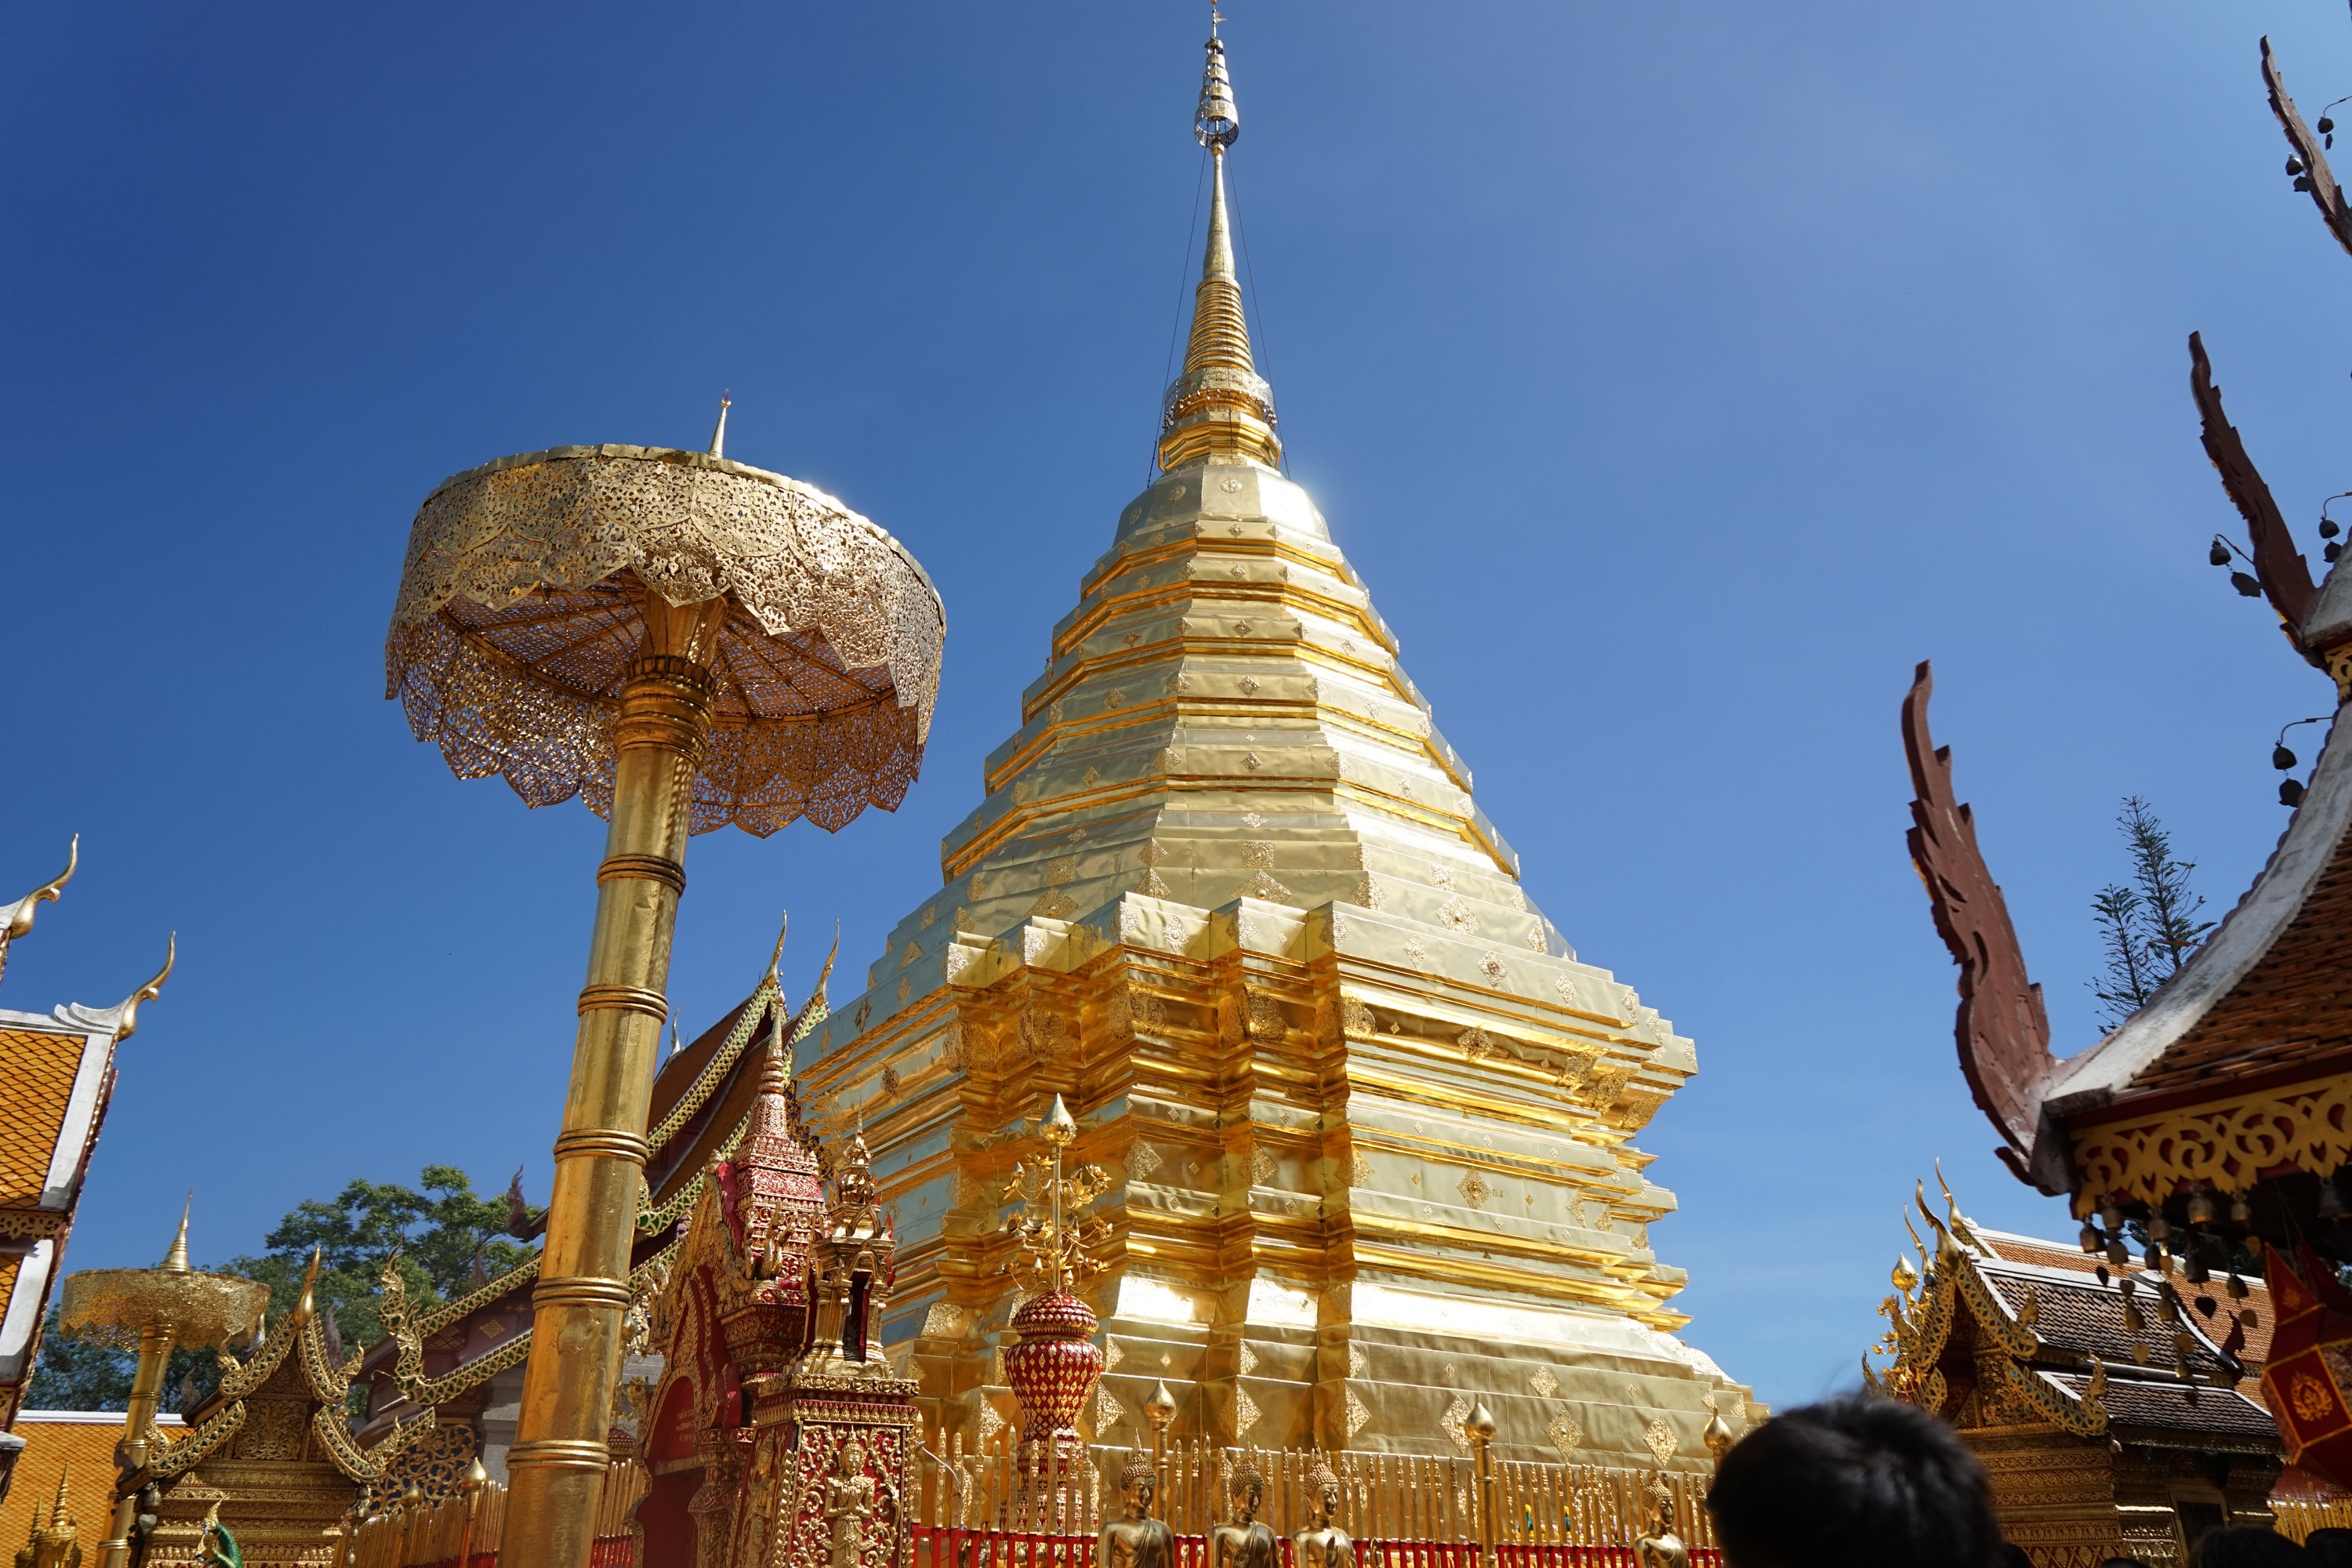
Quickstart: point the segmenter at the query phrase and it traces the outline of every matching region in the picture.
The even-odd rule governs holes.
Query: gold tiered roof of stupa
[[[1234,267],[1223,166],[1237,125],[1222,45],[1213,39],[1195,130],[1214,163],[1210,226],[1186,366],[1167,400],[1160,477],[1126,506],[1022,700],[1022,727],[985,760],[986,799],[942,842],[943,887],[897,925],[862,996],[835,1013],[802,1051],[803,1102],[826,1131],[861,1115],[900,1235],[892,1352],[909,1354],[940,1417],[989,1426],[1013,1415],[994,1361],[1014,1299],[1000,1224],[1051,1095],[1063,1093],[1082,1123],[1071,1157],[1112,1170],[1108,1281],[1096,1289],[1111,1364],[1091,1414],[1102,1441],[1132,1441],[1155,1379],[1197,1383],[1175,1428],[1230,1442],[1448,1451],[1474,1399],[1496,1412],[1507,1452],[1706,1464],[1700,1436],[1717,1405],[1744,1419],[1747,1392],[1673,1336],[1684,1276],[1651,1250],[1647,1226],[1675,1207],[1630,1140],[1696,1066],[1693,1047],[1609,972],[1582,962],[1521,889],[1519,859],[1472,799],[1472,777],[1398,659],[1398,644],[1307,492],[1278,472],[1271,390],[1255,371]]]

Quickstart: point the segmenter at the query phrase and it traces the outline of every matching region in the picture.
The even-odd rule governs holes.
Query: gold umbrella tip
[[[163,1271],[179,1273],[192,1272],[192,1268],[187,1245],[187,1233],[194,1195],[191,1190],[184,1203],[184,1212],[178,1226],[174,1239],[158,1268]]]
[[[488,1483],[489,1477],[478,1455],[469,1463],[460,1485],[468,1491],[477,1490]]]
[[[1177,1401],[1163,1380],[1159,1380],[1144,1406],[1145,1413],[1155,1426],[1164,1426],[1176,1414]]]
[[[731,400],[725,392],[719,401],[717,422],[708,453],[714,458],[723,458],[723,451],[727,415]]]
[[[1057,1147],[1066,1146],[1075,1140],[1078,1127],[1059,1093],[1054,1096],[1050,1109],[1041,1123],[1040,1135],[1047,1142]]]
[[[1498,1424],[1491,1412],[1481,1400],[1476,1403],[1464,1421],[1464,1431],[1475,1440],[1482,1443],[1492,1441],[1498,1431]]]

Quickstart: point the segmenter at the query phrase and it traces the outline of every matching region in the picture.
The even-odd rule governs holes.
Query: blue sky
[[[1654,1240],[1692,1276],[1689,1337],[1780,1405],[1850,1382],[1901,1235],[1896,1207],[1935,1156],[1986,1222],[2063,1235],[2064,1216],[2000,1170],[1952,1058],[1952,974],[1908,862],[1897,707],[1917,658],[1937,661],[1937,713],[2066,1052],[2092,1042],[2090,894],[2124,868],[2110,818],[2126,792],[2155,803],[2218,914],[2238,897],[2284,826],[2266,755],[2279,724],[2330,709],[2330,689],[2202,557],[2232,516],[2196,443],[2184,339],[2201,328],[2231,409],[2308,551],[2352,391],[2346,261],[2287,181],[2256,68],[2267,31],[2307,110],[2352,89],[2352,34],[2336,5],[1388,5],[1234,0],[1227,34],[1245,122],[1232,176],[1295,477],[1315,492],[1554,921],[1697,1040],[1701,1071],[1640,1140],[1683,1205]],[[672,994],[688,1021],[707,1021],[752,984],[787,904],[797,993],[838,917],[852,973],[937,879],[938,838],[979,798],[979,767],[1148,462],[1201,161],[1188,131],[1203,25],[1192,5],[451,5],[19,7],[1,64],[5,621],[0,897],[45,879],[79,830],[82,875],[11,955],[2,1006],[119,1000],[180,932],[181,969],[128,1047],[68,1266],[149,1262],[192,1181],[199,1255],[245,1251],[295,1201],[447,1161],[495,1190],[519,1163],[543,1198],[602,826],[576,805],[527,813],[499,782],[457,783],[382,698],[381,645],[410,516],[439,479],[497,456],[572,441],[700,445],[720,389],[734,393],[729,453],[832,489],[908,542],[949,604],[947,681],[923,778],[895,816],[694,842]]]

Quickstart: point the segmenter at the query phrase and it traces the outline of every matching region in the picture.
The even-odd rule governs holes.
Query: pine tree
[[[2106,957],[2101,977],[2087,983],[2101,1005],[2098,1016],[2111,1030],[2148,1002],[2161,984],[2177,972],[2215,923],[2193,919],[2205,901],[2189,885],[2195,865],[2173,858],[2170,837],[2142,797],[2126,796],[2116,820],[2126,844],[2131,868],[2131,885],[2110,883],[2093,898],[2092,910]]]

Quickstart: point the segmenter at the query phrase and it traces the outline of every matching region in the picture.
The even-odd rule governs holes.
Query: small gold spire
[[[728,411],[732,400],[723,393],[720,402],[715,428],[709,449],[709,455],[722,458]]]
[[[1195,124],[1195,139],[1213,154],[1213,186],[1207,240],[1182,373],[1167,391],[1160,450],[1160,468],[1168,472],[1217,457],[1236,457],[1276,467],[1281,455],[1270,384],[1255,370],[1233,250],[1223,159],[1238,134],[1238,116],[1213,14]]]
[[[53,1530],[65,1524],[67,1520],[68,1471],[61,1466],[58,1483],[52,1510],[50,1523]]]
[[[187,1233],[194,1195],[191,1190],[184,1204],[184,1212],[173,1241],[158,1268],[164,1272],[185,1273],[193,1271],[187,1247]]]

